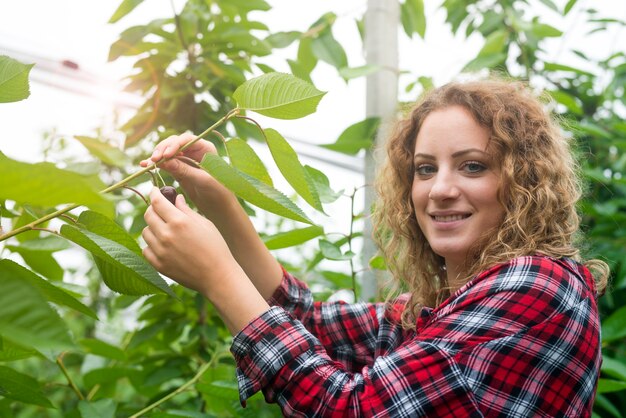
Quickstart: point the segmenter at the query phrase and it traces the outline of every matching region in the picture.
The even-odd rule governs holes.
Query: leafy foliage
[[[122,186],[143,187],[149,180],[146,171],[135,168],[144,151],[169,134],[192,130],[215,142],[221,155],[206,157],[201,166],[240,197],[243,205],[278,215],[260,231],[267,247],[275,250],[298,246],[304,256],[280,261],[301,278],[311,281],[318,297],[324,298],[343,288],[358,293],[353,242],[363,235],[357,230],[339,237],[298,206],[303,200],[316,215],[339,197],[322,171],[302,164],[289,143],[278,132],[249,123],[253,112],[285,119],[301,118],[313,112],[324,94],[310,83],[320,61],[332,66],[345,81],[379,70],[370,66],[350,68],[345,48],[333,35],[333,24],[340,18],[331,13],[324,14],[305,31],[273,32],[257,18],[272,8],[263,0],[188,0],[179,13],[124,30],[110,49],[109,60],[132,60],[135,69],[127,79],[127,90],[143,96],[145,102],[118,130],[125,140],[123,153],[110,139],[91,134],[74,136],[91,155],[100,177],[85,175],[51,163],[25,164],[0,154],[0,195],[2,226],[11,223],[11,231],[0,231],[0,240],[5,243],[0,268],[0,413],[1,417],[110,417],[279,416],[278,408],[266,404],[260,394],[250,399],[245,410],[239,403],[233,362],[228,352],[231,336],[212,306],[195,293],[169,284],[142,258],[138,241],[146,204]],[[543,60],[545,40],[567,34],[535,14],[539,2],[557,16],[567,16],[576,5],[576,0],[561,2],[530,0],[444,0],[442,7],[453,34],[480,35],[485,42],[475,58],[466,64],[465,71],[492,71],[526,79],[547,89],[552,105],[576,143],[584,173],[590,186],[581,208],[588,256],[604,258],[612,267],[612,287],[601,301],[604,358],[595,411],[597,415],[621,417],[626,408],[626,366],[625,353],[626,293],[626,125],[623,120],[626,57],[623,52],[595,60],[578,50],[574,52],[596,67],[591,70]],[[338,139],[324,148],[354,156],[371,145],[380,121],[371,117],[346,128]],[[0,102],[20,100],[28,96],[28,66],[0,56]],[[424,37],[427,28],[423,0],[401,0],[401,24],[407,37]],[[261,140],[296,198],[277,189],[268,169],[247,139]],[[277,49],[294,45],[295,56],[286,63],[293,75],[277,72],[263,60]],[[68,250],[91,256],[87,273],[62,267],[54,257]],[[141,5],[143,0],[123,0],[109,21],[118,22]],[[593,10],[582,10],[594,32],[602,31],[619,20],[598,18]],[[432,80],[417,73],[409,84],[430,88]],[[385,260],[376,256],[365,268],[386,269]],[[348,273],[332,267],[338,265],[350,265]],[[114,179],[126,179],[106,188]]]

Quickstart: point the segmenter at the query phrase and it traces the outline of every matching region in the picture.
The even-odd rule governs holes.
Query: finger
[[[168,223],[173,222],[179,219],[181,215],[181,211],[169,202],[162,194],[158,188],[153,187],[149,197],[151,202],[150,206],[153,210],[153,211],[163,222]],[[147,210],[145,215],[144,213],[144,219],[148,212]]]

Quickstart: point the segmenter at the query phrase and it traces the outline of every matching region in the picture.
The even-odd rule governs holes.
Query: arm
[[[238,377],[242,402],[257,391],[263,390],[268,400],[278,402],[285,415],[314,416],[493,416],[590,416],[600,363],[599,324],[595,303],[589,287],[558,265],[544,257],[526,257],[501,265],[476,278],[436,309],[412,337],[405,339],[398,348],[382,351],[373,364],[357,373],[349,373],[329,358],[320,342],[279,308],[272,308],[254,321],[235,337],[232,348],[239,367]]]
[[[264,298],[268,300],[280,283],[282,276],[281,267],[260,238],[249,218],[233,194],[202,169],[194,167],[176,158],[161,163],[159,167],[169,172],[179,183],[187,195],[204,215],[217,227],[235,259]],[[165,158],[171,158],[178,154],[181,147],[196,137],[188,133],[178,136],[171,136],[158,144],[150,158],[140,163],[145,167],[152,163],[160,161]],[[199,163],[206,153],[216,154],[216,148],[208,141],[200,140],[184,151],[183,155]]]

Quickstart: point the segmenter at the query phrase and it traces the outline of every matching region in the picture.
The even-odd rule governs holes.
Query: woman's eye
[[[484,164],[474,161],[469,161],[463,164],[463,169],[467,172],[472,174],[479,173],[487,169],[487,168]]]
[[[428,176],[434,174],[436,171],[435,167],[431,165],[426,164],[417,165],[415,171],[417,175],[422,176]]]

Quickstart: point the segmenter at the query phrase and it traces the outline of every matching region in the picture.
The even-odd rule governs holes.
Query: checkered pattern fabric
[[[599,321],[592,278],[586,268],[570,260],[534,256],[517,258],[496,266],[478,275],[435,309],[423,308],[415,331],[403,330],[398,321],[406,296],[387,308],[382,304],[314,303],[307,286],[287,273],[271,300],[273,306],[235,336],[231,350],[235,357],[242,403],[261,389],[269,402],[278,402],[285,416],[296,417],[550,417],[590,417],[601,362]]]

